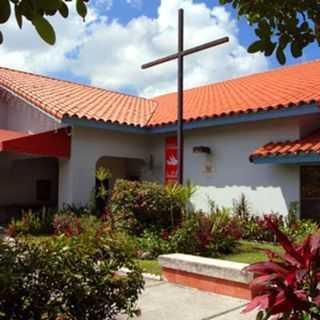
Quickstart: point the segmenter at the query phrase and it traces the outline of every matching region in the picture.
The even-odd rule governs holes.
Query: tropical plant
[[[319,0],[293,0],[289,1],[283,0],[261,0],[257,1],[247,0],[220,0],[221,5],[231,4],[237,11],[239,16],[245,17],[253,28],[258,39],[249,46],[248,50],[250,53],[263,52],[266,56],[270,56],[275,52],[279,63],[286,64],[286,55],[285,50],[290,44],[290,50],[293,57],[301,57],[305,48],[314,42],[319,46],[320,40],[319,23],[320,19]]]
[[[251,282],[250,287],[255,296],[249,304],[245,308],[244,312],[248,312],[256,309],[260,310],[256,319],[264,319],[305,320],[320,319],[320,236],[319,232],[310,235],[302,244],[296,245],[281,231],[276,223],[270,217],[265,220],[266,227],[272,231],[286,253],[282,254],[277,254],[271,251],[265,251],[269,259],[267,262],[254,263],[245,269],[255,275],[255,279]]]
[[[143,280],[141,271],[134,261],[124,242],[111,233],[100,230],[94,237],[86,235],[86,239],[78,238],[67,238],[63,235],[42,243],[26,242],[22,241],[8,242],[0,240],[0,320],[32,320],[36,319],[61,320],[102,320],[113,319],[121,313],[133,315],[136,309],[135,305],[143,286]],[[124,276],[116,274],[121,267],[130,271]]]
[[[54,29],[46,17],[55,15],[59,13],[63,18],[67,18],[69,14],[69,8],[67,3],[73,0],[0,0],[0,24],[8,23],[12,13],[12,7],[14,10],[14,15],[17,23],[20,29],[22,28],[25,19],[33,25],[37,32],[44,41],[51,45],[55,44],[56,38]],[[75,0],[77,13],[84,19],[87,14],[87,2],[90,0]],[[0,45],[3,41],[3,36],[0,31]]]
[[[5,231],[8,236],[13,237],[20,235],[41,235],[48,234],[52,233],[53,229],[52,222],[53,224],[53,217],[54,215],[52,211],[47,209],[44,207],[42,210],[34,212],[33,210],[23,211],[21,218],[13,219],[6,229]]]
[[[79,218],[72,214],[59,214],[54,216],[53,224],[54,234],[59,235],[63,234],[68,237],[70,237],[77,236],[81,234],[83,230],[81,223],[80,218]]]
[[[243,219],[249,219],[251,215],[251,211],[250,207],[249,202],[246,197],[245,194],[242,193],[239,199],[240,200],[233,200],[233,210],[234,214]]]
[[[120,228],[124,229],[133,234],[139,234],[143,232],[143,230],[152,228],[158,230],[174,228],[175,225],[179,224],[182,218],[183,210],[181,206],[181,199],[175,194],[168,192],[166,188],[159,184],[150,182],[143,182],[120,180],[117,181],[114,187],[110,203],[111,214],[114,220],[114,224]]]

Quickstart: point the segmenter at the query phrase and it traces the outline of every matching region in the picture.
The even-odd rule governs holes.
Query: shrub
[[[59,235],[63,234],[69,237],[76,236],[80,235],[81,234],[83,230],[80,219],[70,212],[69,214],[60,214],[55,215],[53,223],[54,234]]]
[[[141,271],[132,260],[132,256],[126,251],[126,246],[113,235],[107,232],[102,232],[91,237],[86,234],[86,239],[80,238],[68,238],[61,236],[45,243],[30,243],[17,241],[13,245],[0,240],[0,319],[7,320],[59,319],[72,320],[101,320],[112,319],[120,313],[133,314],[135,305],[143,286]],[[117,276],[117,272],[122,266],[130,270],[126,276]]]
[[[31,210],[22,213],[22,217],[19,219],[14,219],[8,226],[6,230],[6,234],[11,237],[14,237],[18,235],[39,235],[48,234],[52,233],[53,229],[52,225],[53,219],[53,215],[52,211],[48,211],[47,209],[43,208],[44,209],[38,212],[34,212]]]
[[[308,237],[302,245],[296,245],[287,238],[285,234],[281,232],[278,226],[270,218],[266,218],[266,227],[272,230],[278,241],[286,252],[282,255],[268,252],[269,261],[265,262],[257,263],[247,267],[247,271],[254,273],[256,277],[250,284],[251,289],[258,295],[246,306],[245,313],[255,309],[262,310],[257,314],[257,319],[301,319],[305,320],[320,319],[320,247],[320,234],[316,233]]]
[[[236,248],[237,242],[241,237],[241,227],[237,218],[231,215],[226,211],[221,210],[207,215],[200,212],[195,214],[183,222],[180,228],[177,229],[169,238],[173,251],[177,252],[201,255],[214,257],[231,252]]]
[[[146,259],[154,259],[158,257],[158,256],[162,254],[171,253],[172,251],[171,245],[168,237],[164,237],[160,234],[157,232],[148,231],[144,231],[142,235],[136,240],[137,242],[136,244],[139,250],[138,254],[139,258]]]
[[[160,184],[148,182],[133,182],[122,180],[117,180],[113,192],[110,206],[114,221],[117,226],[127,230],[132,233],[136,234],[140,234],[144,229],[152,227],[158,230],[172,228],[181,221],[181,218],[183,209],[180,201],[175,194],[173,194]]]

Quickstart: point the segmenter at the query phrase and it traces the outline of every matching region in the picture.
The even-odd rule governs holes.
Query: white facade
[[[147,155],[147,148],[149,141],[144,135],[135,134],[117,133],[111,131],[95,129],[74,127],[72,131],[72,141],[71,156],[70,160],[61,160],[60,163],[59,207],[66,203],[71,204],[84,205],[88,203],[93,189],[95,185],[95,172],[98,160],[104,157],[108,157],[119,158],[119,167],[124,159],[136,159],[145,160]]]
[[[294,140],[300,137],[299,119],[282,119],[256,122],[212,128],[196,129],[185,132],[184,177],[185,181],[189,180],[197,186],[197,191],[192,200],[196,209],[208,211],[209,207],[209,199],[214,201],[217,205],[225,207],[232,207],[234,200],[238,200],[243,192],[247,197],[255,214],[269,213],[272,211],[287,215],[288,206],[294,201],[299,201],[300,195],[300,170],[298,165],[259,165],[249,162],[249,156],[254,150],[271,141],[281,141]],[[157,144],[153,143],[154,147],[152,151],[155,158],[156,178],[163,181],[164,165],[164,151],[165,145],[164,138],[156,138]],[[212,154],[208,156],[204,154],[194,154],[192,148],[196,146],[205,146],[210,147]]]
[[[197,191],[192,200],[196,209],[207,211],[210,199],[220,206],[232,207],[233,201],[238,199],[242,193],[247,196],[253,212],[260,215],[271,211],[286,214],[291,202],[300,200],[300,167],[296,165],[259,165],[249,162],[249,156],[254,150],[269,142],[293,140],[298,139],[318,127],[319,117],[289,118],[287,119],[269,120],[201,129],[187,130],[185,136],[185,161],[184,166],[185,180],[191,180],[197,187]],[[123,133],[108,130],[74,126],[72,130],[71,156],[69,160],[49,161],[45,159],[0,154],[0,206],[35,202],[34,187],[36,179],[51,179],[56,186],[59,208],[65,204],[86,205],[90,200],[95,184],[95,172],[98,165],[102,164],[108,167],[114,176],[112,184],[116,178],[123,178],[140,175],[141,179],[163,182],[164,178],[165,144],[166,135]],[[59,122],[42,112],[11,95],[1,95],[0,104],[0,129],[37,133],[60,128]],[[194,146],[205,146],[211,149],[212,155],[193,154]]]

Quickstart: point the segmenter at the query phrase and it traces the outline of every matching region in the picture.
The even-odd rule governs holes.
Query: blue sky
[[[144,0],[136,1],[140,4],[128,6],[127,0],[115,0],[110,10],[107,11],[101,10],[101,13],[106,14],[114,19],[118,19],[121,24],[126,24],[133,18],[145,15],[151,18],[155,18],[158,12],[158,8],[160,4],[160,0]],[[256,39],[255,34],[252,27],[250,27],[244,18],[238,19],[239,35],[239,40],[241,44],[247,47]],[[312,45],[306,49],[303,57],[297,60],[291,57],[291,54],[287,55],[287,65],[294,64],[299,62],[317,59],[319,58],[319,47],[316,45]],[[195,3],[204,3],[209,6],[219,5],[219,1],[215,0],[194,0]],[[280,66],[278,62],[273,56],[268,58],[272,68]],[[237,19],[237,12],[229,5],[225,6],[235,19]]]
[[[136,95],[156,96],[176,89],[176,67],[174,63],[141,72],[141,64],[155,58],[174,52],[177,44],[177,11],[180,6],[185,7],[186,47],[196,45],[223,36],[228,36],[233,40],[226,45],[187,58],[185,69],[186,88],[198,86],[280,67],[275,58],[261,55],[251,55],[246,52],[248,45],[255,40],[254,32],[244,19],[237,20],[236,12],[229,6],[220,7],[217,0],[90,0],[90,12],[85,24],[74,11],[67,20],[57,17],[51,18],[57,34],[57,42],[54,47],[50,47],[42,42],[30,25],[25,24],[21,32],[14,22],[4,27],[5,43],[0,48],[0,60],[2,66],[34,72]],[[304,55],[299,61],[288,56],[287,64],[298,63],[318,58],[318,49],[314,44],[306,50]]]

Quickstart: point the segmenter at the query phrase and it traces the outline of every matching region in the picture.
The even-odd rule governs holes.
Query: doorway
[[[315,220],[320,221],[320,166],[302,166],[301,169],[301,218],[307,219],[311,219]]]

